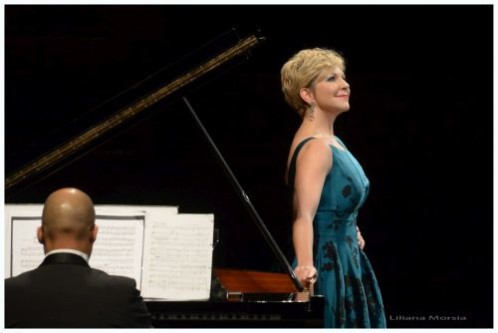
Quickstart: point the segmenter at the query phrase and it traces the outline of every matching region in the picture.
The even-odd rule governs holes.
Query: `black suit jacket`
[[[150,317],[147,309],[133,279],[120,276],[113,276],[96,269],[92,269],[84,259],[77,255],[66,253],[48,255],[39,267],[33,270],[5,280],[5,327],[58,328],[101,328],[120,327],[125,328],[150,327]]]

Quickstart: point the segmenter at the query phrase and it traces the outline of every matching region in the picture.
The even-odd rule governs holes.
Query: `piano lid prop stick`
[[[213,150],[219,161],[222,165],[224,170],[235,189],[244,203],[250,214],[263,236],[278,259],[282,267],[289,276],[298,291],[303,291],[304,288],[298,279],[289,263],[267,228],[265,224],[253,205],[252,204],[248,196],[245,192],[221,154],[216,145],[198,117],[196,113],[186,97],[182,98],[197,124],[205,136],[210,146]]]

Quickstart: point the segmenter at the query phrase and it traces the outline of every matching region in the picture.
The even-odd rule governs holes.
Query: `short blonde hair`
[[[301,88],[311,88],[319,76],[324,70],[337,67],[344,71],[345,67],[345,59],[337,52],[332,50],[320,48],[315,48],[311,49],[305,49],[300,51],[293,56],[285,63],[281,69],[281,81],[282,89],[286,102],[302,117],[308,104],[301,98],[300,93]]]

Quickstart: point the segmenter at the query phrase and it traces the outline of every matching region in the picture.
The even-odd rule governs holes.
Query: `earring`
[[[313,102],[311,102],[309,106],[310,106],[309,109],[310,112],[309,112],[308,116],[311,121],[313,121],[315,118],[314,111],[315,113],[315,103]]]

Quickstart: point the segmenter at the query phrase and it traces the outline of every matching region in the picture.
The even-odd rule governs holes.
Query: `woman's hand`
[[[295,273],[299,281],[300,281],[304,288],[309,289],[311,284],[316,282],[317,278],[317,271],[315,267],[313,266],[297,266],[294,270]]]
[[[359,246],[361,250],[363,250],[365,246],[365,241],[358,227],[357,228],[357,232],[358,246]]]

